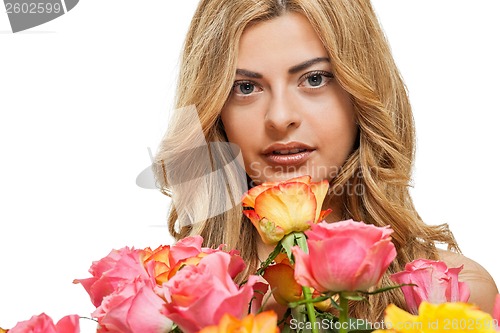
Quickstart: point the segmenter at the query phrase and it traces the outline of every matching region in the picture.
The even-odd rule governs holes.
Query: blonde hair
[[[390,284],[389,275],[403,269],[405,264],[419,257],[437,259],[436,242],[449,244],[447,248],[460,251],[447,225],[431,226],[422,221],[413,205],[409,190],[415,147],[415,138],[413,118],[405,86],[393,59],[387,42],[370,2],[366,0],[201,0],[190,26],[183,50],[176,100],[177,108],[195,105],[205,142],[227,142],[220,118],[220,113],[230,93],[235,74],[239,39],[247,26],[282,15],[287,12],[298,12],[306,16],[328,52],[335,78],[351,96],[359,129],[359,138],[354,150],[331,185],[332,195],[330,200],[342,200],[342,218],[350,218],[379,226],[390,225],[394,231],[392,239],[399,253],[381,282],[386,285]],[[243,216],[241,205],[237,202],[221,214],[198,221],[192,216],[207,217],[207,206],[222,204],[215,201],[222,191],[238,191],[231,185],[241,182],[236,172],[227,172],[225,184],[216,184],[199,176],[195,186],[197,193],[185,193],[178,200],[191,201],[192,210],[189,224],[176,207],[176,199],[168,219],[170,233],[177,239],[196,234],[204,236],[206,246],[225,244],[230,248],[236,248],[249,265],[246,273],[254,271],[259,263],[257,255],[257,235],[251,223]],[[161,188],[166,194],[173,195],[169,180],[188,170],[193,161],[181,153],[196,134],[182,112],[177,112],[156,156],[156,173]],[[380,319],[386,306],[390,303],[406,308],[401,290],[395,290],[369,297],[368,302],[357,302],[351,315],[375,321]],[[209,153],[228,164],[233,157],[224,148],[209,145]],[[361,186],[365,190],[359,195],[350,195],[347,189]]]

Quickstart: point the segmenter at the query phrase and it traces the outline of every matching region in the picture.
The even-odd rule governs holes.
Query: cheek
[[[237,126],[238,122],[234,115],[231,111],[226,108],[224,108],[221,113],[221,118],[225,133],[227,137],[230,142],[234,142],[234,134],[232,133],[237,133]]]
[[[246,115],[242,112],[236,112],[239,110],[228,109],[224,109],[221,114],[222,121],[225,131],[227,137],[230,142],[236,145],[241,149],[244,154],[247,149],[251,140],[248,139],[252,137],[252,132],[255,131],[253,122],[256,120]]]
[[[358,130],[357,126],[351,116],[340,114],[329,122],[324,121],[325,126],[322,133],[323,137],[323,142],[330,142],[332,148],[335,153],[343,162],[352,151],[356,142]],[[328,127],[328,130],[325,128]]]
[[[323,149],[330,148],[332,152],[330,156],[334,155],[335,159],[343,163],[354,147],[357,138],[358,128],[355,119],[355,111],[349,95],[345,91],[341,90],[330,96],[327,101],[323,104],[315,118],[315,130],[320,140],[323,144]]]

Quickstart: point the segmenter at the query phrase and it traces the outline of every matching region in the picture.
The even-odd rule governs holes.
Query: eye
[[[321,75],[316,74],[307,78],[308,83],[312,86],[315,87],[319,86],[322,84],[323,80],[323,76]]]
[[[316,89],[326,85],[333,79],[333,74],[325,71],[316,71],[308,73],[307,73],[303,75],[300,79],[300,85],[298,86],[309,88]]]
[[[244,84],[240,84],[239,87],[240,92],[244,94],[249,94],[253,92],[255,88],[255,86],[253,84],[249,83],[242,83]]]
[[[240,96],[246,96],[262,91],[262,89],[254,83],[250,81],[236,81],[233,85],[233,87],[232,92],[237,95]]]

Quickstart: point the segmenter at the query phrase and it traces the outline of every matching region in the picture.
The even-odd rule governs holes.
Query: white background
[[[67,314],[89,315],[93,308],[83,287],[71,284],[74,278],[86,278],[91,262],[105,256],[112,248],[156,246],[172,242],[165,226],[168,199],[157,191],[138,188],[135,177],[150,164],[147,146],[155,150],[167,125],[168,113],[171,108],[179,50],[197,1],[123,0],[94,1],[82,0],[72,11],[53,21],[20,33],[12,34],[6,13],[0,11],[0,326],[6,328],[43,311],[56,320]],[[468,1],[376,0],[374,4],[408,87],[416,121],[418,141],[413,194],[416,206],[423,218],[430,224],[449,223],[465,254],[482,264],[500,283],[500,268],[497,264],[499,188],[497,165],[499,106],[498,97],[500,72],[498,42],[500,38],[500,2],[493,0]],[[91,331],[94,324],[82,320],[83,331]]]

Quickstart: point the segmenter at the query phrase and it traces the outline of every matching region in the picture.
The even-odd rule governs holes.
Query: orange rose
[[[144,265],[149,273],[155,278],[157,284],[161,285],[169,280],[182,268],[187,265],[198,265],[201,259],[211,253],[221,251],[223,247],[221,246],[217,249],[202,247],[203,240],[201,236],[191,236],[183,239],[171,246],[160,246],[153,250],[149,247],[143,250],[142,260]],[[234,275],[238,274],[244,265],[238,252],[233,250],[229,252],[232,259],[230,269],[230,273]]]
[[[287,306],[289,303],[298,301],[303,299],[303,293],[302,286],[295,281],[294,274],[294,267],[290,262],[286,254],[282,253],[275,258],[275,264],[267,267],[262,277],[269,283],[273,296],[277,303]],[[315,307],[323,311],[325,311],[331,307],[330,299],[325,301],[314,303]],[[321,296],[311,288],[312,293],[314,298],[315,297]]]
[[[279,330],[277,326],[277,315],[272,311],[267,311],[256,315],[250,314],[240,320],[233,316],[227,314],[222,317],[218,325],[209,326],[201,330],[199,333],[279,333]]]
[[[311,223],[316,223],[324,219],[331,210],[322,211],[321,208],[329,187],[328,181],[324,180],[320,182],[311,182],[311,176],[302,176],[283,182],[279,182],[265,183],[249,190],[244,196],[242,201],[243,207],[250,208],[243,211],[257,229],[264,243],[272,245],[276,244],[286,235],[292,232],[300,232],[308,229]]]
[[[144,254],[143,261],[145,266],[150,262],[154,262],[153,274],[156,280],[156,283],[160,285],[164,282],[168,281],[171,268],[170,258],[169,256],[170,250],[170,246],[166,245],[162,245],[155,249],[156,250],[152,250],[149,247],[144,249]]]
[[[150,261],[153,268],[153,273],[157,284],[161,285],[173,277],[180,269],[186,265],[197,265],[203,257],[208,254],[204,252],[201,252],[192,257],[186,258],[175,262],[170,255],[171,250],[170,246],[163,245],[152,251],[149,247],[145,249],[144,264],[147,266]],[[171,249],[175,251],[175,247]]]

